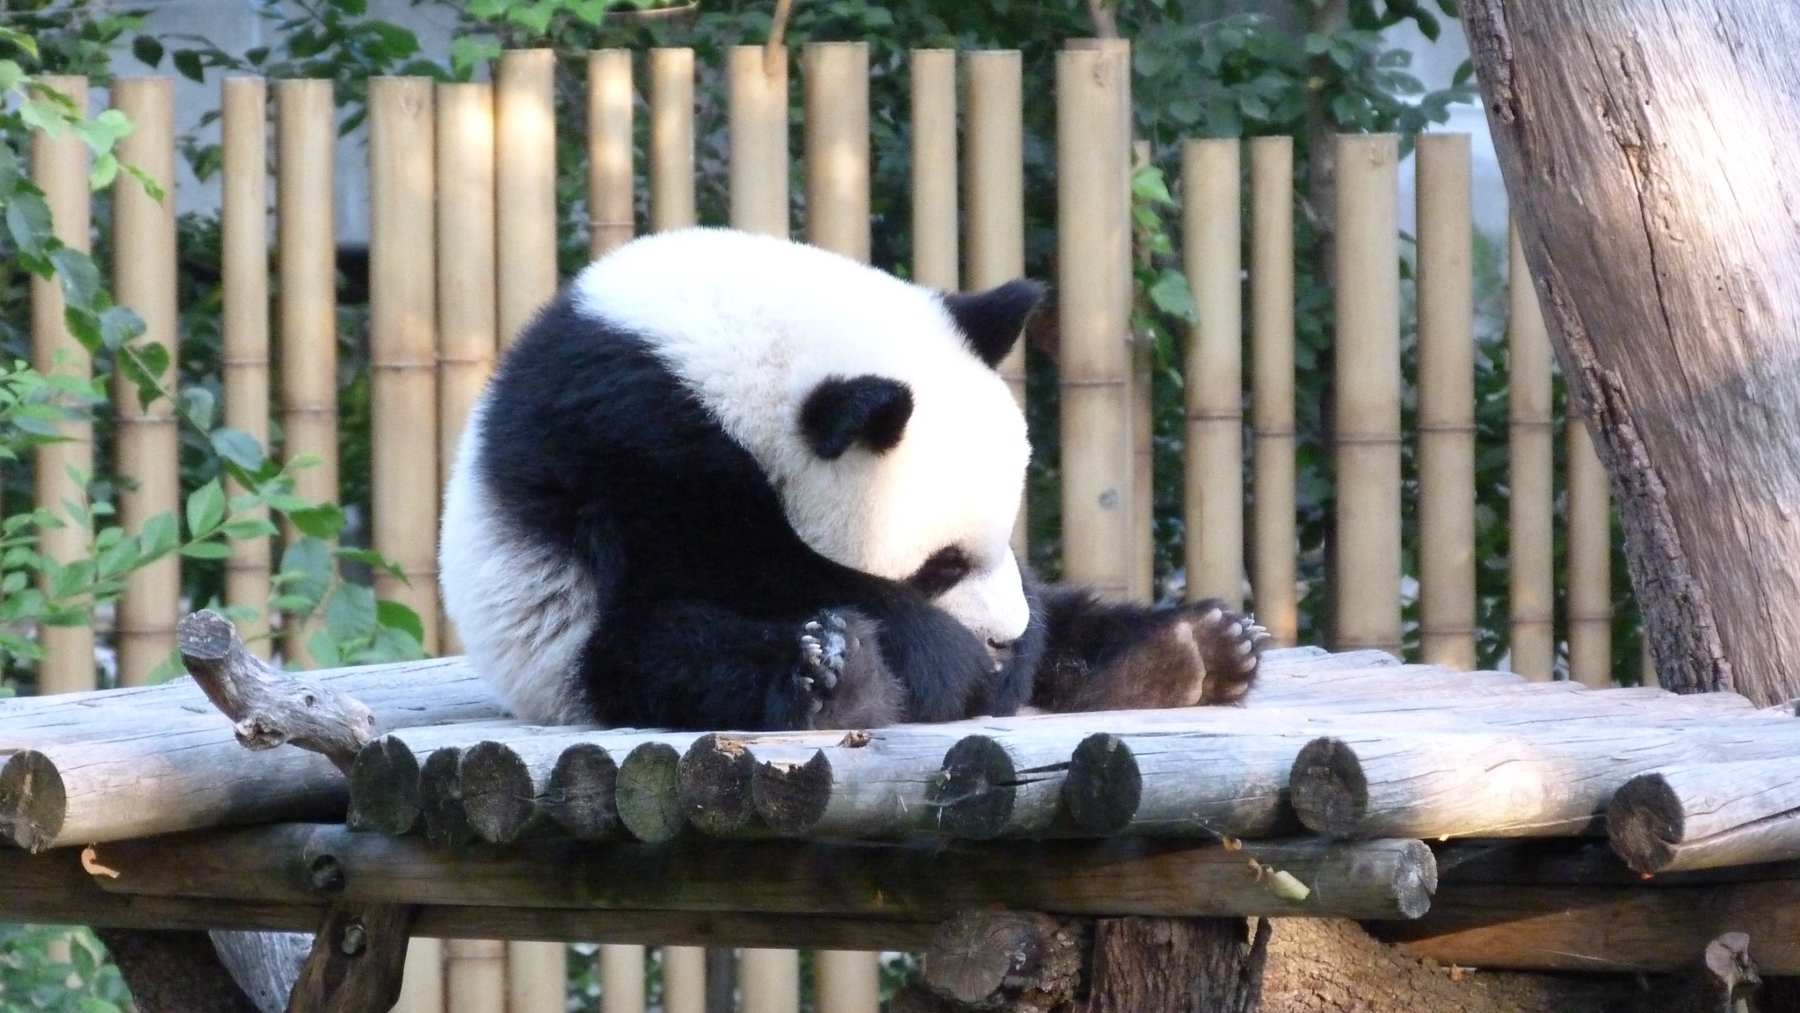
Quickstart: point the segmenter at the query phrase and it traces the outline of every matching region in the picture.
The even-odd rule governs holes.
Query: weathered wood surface
[[[1800,175],[1800,121],[1791,98],[1800,90],[1800,8],[1786,0],[1750,0],[1724,5],[1705,0],[1484,0],[1464,6],[1474,66],[1525,251],[1570,391],[1586,418],[1621,505],[1627,557],[1661,680],[1687,690],[1736,689],[1763,705],[1800,696],[1800,624],[1800,519],[1800,390],[1792,372],[1800,347],[1800,222],[1791,182]]]
[[[291,992],[287,1006],[288,1013],[333,1013],[337,1011],[389,1011],[399,997],[411,924],[417,912],[403,905],[329,905],[307,960]]]
[[[1335,837],[1462,837],[1563,836],[1599,832],[1607,800],[1632,776],[1672,764],[1702,763],[1719,758],[1778,760],[1800,758],[1800,721],[1748,718],[1738,720],[1663,724],[1600,721],[1528,731],[1523,726],[1507,734],[1431,732],[1338,734],[1311,742],[1297,757],[1290,778],[1291,800],[1302,822],[1313,831]]]
[[[95,931],[119,971],[131,995],[133,1013],[190,1013],[199,1009],[212,1013],[259,1013],[260,1008],[239,988],[221,961],[206,932],[189,929],[168,931],[101,928]],[[20,998],[7,1006],[24,1008],[25,999]]]
[[[98,860],[120,874],[97,880],[107,892],[161,896],[213,897],[302,905],[323,898],[359,903],[893,916],[940,921],[968,907],[990,905],[1073,914],[1203,917],[1275,915],[1407,918],[1425,911],[1436,882],[1434,859],[1418,841],[1380,841],[1335,846],[1314,840],[1248,844],[1236,850],[1209,844],[1148,841],[900,845],[687,841],[660,846],[621,844],[604,847],[558,839],[449,852],[421,840],[352,833],[336,825],[296,824],[215,833],[182,848],[167,840],[103,845]],[[1307,887],[1303,898],[1281,889],[1269,876],[1278,869]]]
[[[1079,919],[1063,919],[1035,912],[995,911],[966,911],[942,924],[925,952],[917,986],[931,994],[911,1001],[916,1006],[1050,1011],[1075,998],[1084,981],[1084,967],[1092,941],[1092,926]]]
[[[1691,764],[1668,767],[1632,778],[1614,793],[1607,807],[1607,831],[1614,850],[1635,870],[1647,874],[1681,870],[1747,865],[1800,858],[1800,756],[1772,760]]]

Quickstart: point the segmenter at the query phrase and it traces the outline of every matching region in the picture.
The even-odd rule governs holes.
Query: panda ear
[[[997,367],[1017,341],[1032,313],[1044,299],[1045,285],[1026,279],[1018,279],[982,292],[947,294],[942,298],[973,351],[990,367]]]
[[[902,436],[914,407],[910,389],[900,381],[872,375],[864,375],[853,378],[831,377],[821,382],[806,398],[800,416],[801,429],[807,443],[818,456],[827,460],[836,459],[853,445],[860,442],[875,453],[885,452],[897,444]]]

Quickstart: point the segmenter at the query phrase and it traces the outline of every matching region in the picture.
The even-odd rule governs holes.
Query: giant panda
[[[1252,685],[1266,632],[1214,601],[1163,609],[1105,603],[1077,588],[1040,585],[1009,549],[1030,451],[1023,415],[996,370],[1042,297],[1041,286],[1021,280],[978,294],[942,294],[813,246],[723,229],[684,229],[633,240],[584,268],[517,337],[473,409],[447,487],[440,541],[441,598],[471,661],[519,717],[536,722],[700,729],[853,728],[1040,710],[1175,706],[1236,701]]]

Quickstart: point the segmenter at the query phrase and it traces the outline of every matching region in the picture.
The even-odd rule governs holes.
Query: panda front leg
[[[829,609],[796,621],[752,619],[710,602],[683,600],[621,605],[607,617],[606,631],[592,641],[585,667],[586,688],[597,710],[609,724],[708,730],[776,730],[877,727],[902,720],[904,690],[887,665],[877,643],[875,623],[853,609]]]
[[[1039,709],[1064,712],[1115,709],[1145,709],[1233,703],[1241,699],[1253,685],[1269,635],[1251,619],[1212,599],[1159,609],[1135,604],[1104,602],[1087,589],[1046,584],[1036,589],[1043,631],[1041,653],[1035,665],[1031,703]]]

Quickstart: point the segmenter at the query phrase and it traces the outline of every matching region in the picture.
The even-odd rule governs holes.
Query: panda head
[[[576,286],[577,298],[640,335],[731,439],[751,453],[779,497],[789,526],[811,550],[842,566],[916,587],[986,641],[1005,645],[1023,636],[1030,616],[1010,538],[1019,511],[1030,452],[1024,416],[998,370],[1044,295],[1041,285],[1021,279],[981,293],[944,294],[812,246],[725,230],[692,229],[659,234],[625,245],[591,266]]]

